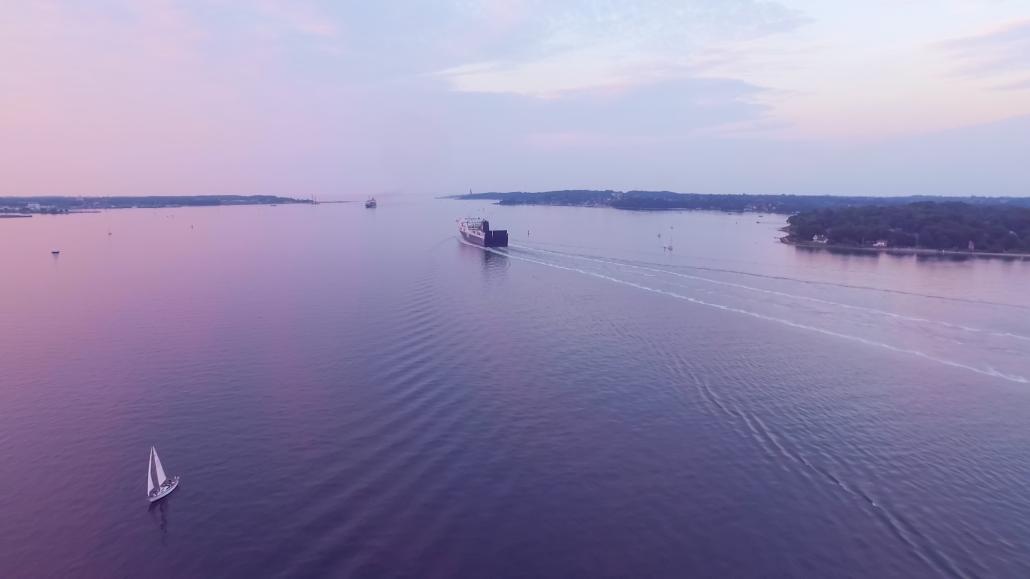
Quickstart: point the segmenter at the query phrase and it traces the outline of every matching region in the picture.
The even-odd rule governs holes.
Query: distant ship
[[[458,221],[459,227],[459,231],[466,242],[485,247],[508,247],[508,232],[505,230],[491,230],[487,220],[478,218],[466,218]]]
[[[365,207],[368,208],[375,208],[377,207],[377,203],[374,197],[370,197],[365,203]]]

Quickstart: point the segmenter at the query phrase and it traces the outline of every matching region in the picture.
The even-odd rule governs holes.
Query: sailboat
[[[177,486],[180,480],[178,476],[168,478],[165,473],[155,448],[151,447],[148,469],[148,499],[151,503],[157,501],[171,493]]]

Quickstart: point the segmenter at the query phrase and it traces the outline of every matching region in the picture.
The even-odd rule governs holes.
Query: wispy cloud
[[[1001,85],[995,88],[1000,90],[1011,91],[1021,91],[1030,90],[1030,77],[1022,80],[1014,82]]]
[[[258,5],[261,12],[270,19],[280,22],[289,30],[295,34],[317,38],[326,39],[338,37],[340,32],[339,25],[330,15],[311,3],[297,2],[264,1]]]
[[[523,94],[548,95],[570,90],[652,83],[657,80],[689,77],[698,71],[696,63],[706,60],[709,53],[732,45],[796,29],[807,21],[803,15],[776,2],[753,0],[689,0],[670,7],[668,3],[655,0],[615,3],[586,0],[549,3],[538,11],[547,19],[524,18],[518,28],[533,30],[531,35],[523,35],[517,30],[508,30],[511,34],[532,39],[517,52],[496,55],[489,63],[461,63],[438,72],[439,76],[449,81],[455,90],[478,92],[509,92]]]
[[[567,91],[547,98],[516,95],[469,93],[462,95],[460,102],[472,103],[495,119],[511,119],[504,121],[494,120],[494,125],[507,125],[508,134],[571,134],[616,137],[665,139],[682,137],[726,125],[762,121],[767,107],[755,102],[755,97],[763,92],[761,88],[735,80],[705,78],[656,81],[644,84]]]
[[[959,75],[970,77],[997,77],[1030,74],[1030,18],[1011,22],[982,33],[941,42],[939,46],[954,63],[954,72]]]
[[[543,188],[577,185],[733,191],[743,189],[823,192],[846,181],[855,193],[903,174],[914,175],[911,192],[938,186],[938,164],[969,175],[968,188],[990,180],[1002,190],[1026,182],[1026,121],[975,141],[984,151],[974,162],[955,162],[981,150],[966,146],[966,133],[940,136],[963,149],[939,164],[928,162],[918,172],[892,163],[905,155],[886,155],[878,172],[840,146],[856,134],[878,139],[1030,115],[1030,23],[1016,2],[978,2],[975,14],[959,9],[973,0],[912,1],[887,23],[882,16],[897,0],[843,3],[806,0],[423,0],[403,3],[318,0],[93,0],[0,1],[0,187],[24,193],[152,193],[337,191],[394,188],[427,191],[450,187]],[[940,41],[994,22],[1010,24],[978,34]],[[933,151],[915,146],[892,152]]]

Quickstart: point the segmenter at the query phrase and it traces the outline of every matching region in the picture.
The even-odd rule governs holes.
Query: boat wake
[[[676,267],[691,270],[730,274],[770,280],[782,281],[817,286],[825,286],[892,294],[936,300],[1030,310],[1030,306],[989,300],[916,292],[897,289],[865,285],[807,279],[787,276],[766,274],[750,271],[708,266],[679,264],[673,265],[643,261],[634,262],[644,265],[667,267]],[[524,250],[545,252],[566,257],[580,257],[597,258],[597,256],[565,252],[560,252],[530,245],[512,244],[512,247],[517,247]],[[610,258],[612,264],[626,261]]]
[[[674,266],[562,252],[518,244],[502,253],[509,259],[579,275],[722,312],[772,323],[953,369],[1016,384],[1030,383],[1025,374],[1026,344],[1030,339],[1026,334],[861,305],[796,293],[782,284],[776,289],[684,271]],[[849,502],[853,501],[935,576],[960,577],[975,576],[964,561],[978,566],[976,553],[938,538],[932,529],[912,520],[876,482],[878,476],[846,458],[800,445],[790,436],[791,428],[778,424],[784,417],[766,407],[753,393],[746,398],[716,389],[705,374],[699,375],[689,369],[693,363],[680,352],[657,340],[652,343],[678,372],[690,377],[700,402],[734,426],[733,430],[753,443],[772,462]],[[904,294],[919,298],[948,300],[952,298],[846,285],[848,289]],[[874,447],[849,443],[847,435],[841,435],[837,443],[853,446],[850,451],[865,456],[877,453]],[[754,278],[769,277],[779,282],[820,283],[754,274]],[[956,300],[981,305],[1021,307],[973,300]],[[869,459],[874,463],[888,459],[874,456]],[[993,538],[1004,545],[1006,540],[999,535]]]
[[[1025,341],[1030,341],[1030,336],[1007,332],[986,329],[939,320],[907,315],[869,307],[853,305],[825,299],[773,290],[683,273],[666,269],[631,263],[626,261],[580,255],[522,246],[516,246],[522,249],[603,264],[635,269],[644,272],[654,272],[641,275],[653,277],[657,274],[662,274],[765,294],[778,296],[880,315],[896,319],[919,323],[932,324],[954,329]],[[919,295],[936,299],[954,299],[910,293],[907,295]],[[974,303],[989,303],[996,305],[1018,307],[1011,304],[995,304],[991,302],[974,301]],[[793,279],[784,277],[764,276],[780,280]],[[863,286],[843,285],[851,289],[861,288]],[[798,280],[804,283],[823,283]],[[895,291],[877,289],[874,291]]]
[[[852,342],[875,348],[915,357],[941,365],[1011,382],[1022,384],[1030,383],[1027,377],[1013,373],[1000,371],[991,366],[981,367],[930,354],[921,350],[900,346],[885,342],[796,321],[786,318],[740,307],[704,300],[682,293],[614,276],[601,271],[594,271],[570,265],[565,265],[513,251],[501,252],[487,248],[485,250],[504,255],[509,258],[561,270],[584,275],[609,282],[665,296],[697,305],[753,318]]]

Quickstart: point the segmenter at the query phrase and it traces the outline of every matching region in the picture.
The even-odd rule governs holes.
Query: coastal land
[[[904,205],[832,208],[807,211],[790,216],[782,242],[806,247],[850,249],[895,253],[970,255],[989,257],[1030,257],[1030,208],[1006,205],[976,205],[960,202],[933,202],[926,201]]]
[[[455,195],[447,198],[466,200],[493,200],[502,205],[534,205],[604,207],[631,210],[701,210],[790,214],[817,209],[851,207],[905,205],[924,201],[945,202],[960,202],[972,205],[997,205],[1030,208],[1030,198],[998,197],[967,197],[919,196],[891,197],[817,195],[782,195],[748,194],[720,195],[658,191],[568,190],[540,192],[490,192]]]
[[[14,196],[0,197],[0,214],[15,215],[78,213],[109,209],[138,208],[164,208],[173,207],[290,204],[311,204],[312,200],[266,195],[199,195],[197,196],[120,196],[98,197],[47,196],[37,197],[20,197]]]
[[[906,254],[1022,258],[1030,258],[1030,198],[914,196],[903,197],[771,195],[714,195],[660,191],[563,190],[542,192],[473,193],[449,197],[466,200],[493,200],[502,205],[531,205],[601,207],[631,210],[699,210],[790,214],[781,242],[807,248]]]

